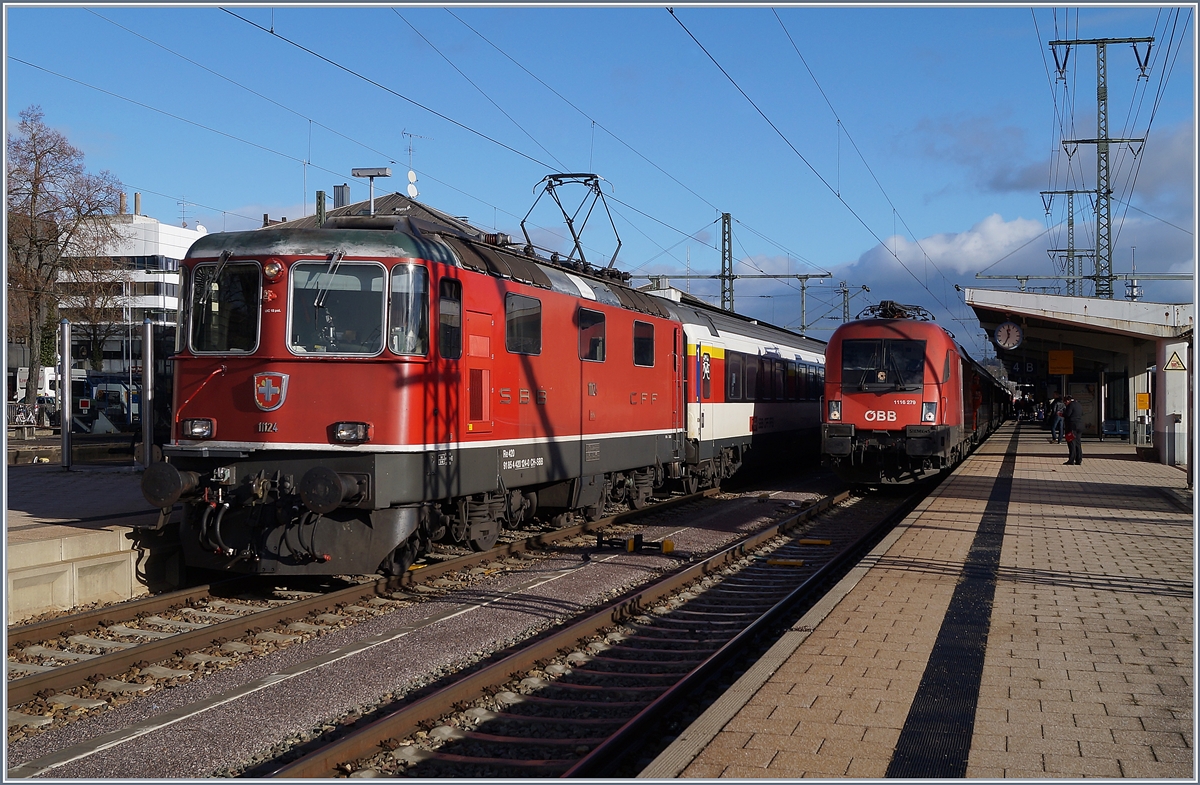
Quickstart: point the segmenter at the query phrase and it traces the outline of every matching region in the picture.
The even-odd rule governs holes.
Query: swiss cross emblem
[[[272,411],[278,409],[284,402],[286,396],[288,381],[288,374],[272,372],[256,373],[253,378],[255,403],[262,411]]]

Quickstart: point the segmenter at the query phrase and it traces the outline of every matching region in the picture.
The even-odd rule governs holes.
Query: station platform
[[[160,512],[151,508],[140,492],[141,473],[135,465],[79,465],[68,471],[55,464],[9,465],[6,471],[7,498],[6,521],[6,600],[8,624],[51,611],[67,610],[97,602],[114,602],[145,594],[152,588],[164,588],[178,582],[178,569],[172,564],[172,546],[156,548],[153,554],[139,546],[132,536],[134,524],[154,525]]]
[[[1066,444],[1051,444],[1037,424],[1008,422],[960,466],[822,602],[812,610],[638,776],[645,778],[1180,778],[1195,780],[1194,721],[1194,505],[1186,474],[1178,468],[1139,460],[1129,443],[1084,440],[1082,466],[1066,466]]]

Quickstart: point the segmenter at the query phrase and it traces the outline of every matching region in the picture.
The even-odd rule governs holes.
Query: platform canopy
[[[1096,396],[1093,422],[1089,423],[1088,433],[1130,435],[1138,445],[1159,448],[1160,459],[1169,464],[1182,463],[1186,452],[1185,436],[1190,425],[1188,388],[1192,372],[1192,335],[1196,311],[1193,303],[1161,303],[1058,295],[1020,291],[965,288],[965,300],[996,345],[998,356],[1010,371],[1010,378],[1031,388],[1039,400],[1064,390],[1079,398],[1076,389],[1091,390]],[[1011,321],[1020,329],[1005,328],[1004,338],[1019,336],[1020,343],[1008,349],[996,340],[996,328]],[[1121,376],[1129,381],[1123,392],[1108,389],[1108,382]],[[1154,401],[1151,408],[1139,409],[1139,402]]]

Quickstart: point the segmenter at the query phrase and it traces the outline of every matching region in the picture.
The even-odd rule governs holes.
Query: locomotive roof
[[[327,256],[336,249],[349,256],[412,257],[452,265],[585,299],[666,318],[673,318],[666,301],[625,286],[621,272],[554,265],[548,260],[482,242],[482,238],[443,224],[395,214],[384,216],[345,216],[320,227],[296,227],[280,224],[252,231],[211,233],[197,240],[188,251],[187,259],[214,258],[228,250],[234,257],[272,255],[286,256],[309,255]]]

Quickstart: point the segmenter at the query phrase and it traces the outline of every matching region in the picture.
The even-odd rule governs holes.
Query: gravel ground
[[[133,701],[123,707],[8,744],[8,767],[45,758],[40,764],[60,763],[39,776],[58,778],[127,778],[132,770],[147,778],[220,776],[238,772],[391,701],[493,654],[652,578],[694,553],[707,552],[787,512],[786,505],[817,497],[816,492],[788,491],[764,499],[756,492],[722,504],[704,503],[698,516],[665,512],[642,529],[647,541],[668,537],[675,541],[677,553],[667,556],[650,551],[634,554],[583,546],[521,560],[508,559],[508,570],[475,576],[464,590],[445,587],[420,593],[421,601],[358,624],[279,649],[269,655]],[[97,741],[128,737],[127,741],[96,752]]]

